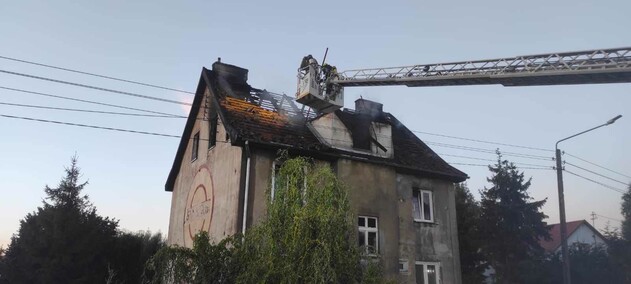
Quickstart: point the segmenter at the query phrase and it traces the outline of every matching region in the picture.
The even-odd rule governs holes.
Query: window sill
[[[437,224],[436,222],[432,220],[432,221],[425,220],[419,219],[414,219],[414,222],[417,223],[435,224]]]

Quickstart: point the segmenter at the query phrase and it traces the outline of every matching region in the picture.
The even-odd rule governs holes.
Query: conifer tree
[[[87,195],[82,195],[82,191],[88,182],[79,183],[80,171],[77,165],[77,158],[73,157],[70,167],[66,168],[66,174],[56,188],[45,186],[46,202],[34,212],[27,215],[20,223],[19,232],[13,236],[0,267],[0,278],[8,283],[103,283],[106,279],[111,250],[114,244],[117,231],[117,221],[99,216],[94,206],[90,204]]]
[[[462,183],[456,185],[456,206],[459,247],[462,278],[462,283],[484,283],[485,278],[483,274],[487,267],[485,258],[481,251],[483,239],[480,233],[479,223],[480,221],[480,206],[469,190],[466,184]]]
[[[540,255],[543,251],[538,242],[540,238],[549,238],[549,233],[544,220],[547,216],[541,212],[541,207],[545,204],[546,200],[533,201],[527,191],[531,184],[531,179],[525,180],[524,173],[519,171],[513,163],[503,160],[498,151],[498,163],[490,167],[491,177],[486,179],[492,186],[481,191],[481,205],[480,228],[485,239],[484,252],[487,260],[496,272],[495,276],[499,283],[518,283],[519,267],[521,262],[535,258]]]

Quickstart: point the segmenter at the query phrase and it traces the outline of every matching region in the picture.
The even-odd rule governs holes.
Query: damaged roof
[[[182,161],[197,117],[202,105],[205,91],[207,87],[213,94],[211,104],[218,107],[218,113],[229,135],[232,145],[243,145],[246,140],[251,144],[260,144],[318,154],[361,158],[365,161],[385,164],[431,177],[446,179],[455,182],[461,182],[469,178],[466,174],[451,166],[441,158],[390,113],[384,112],[378,117],[373,117],[374,121],[391,124],[394,158],[382,158],[371,155],[331,147],[320,141],[308,126],[308,122],[316,116],[307,106],[299,108],[291,97],[254,88],[247,84],[247,70],[236,66],[215,62],[212,70],[203,69],[196,93],[175,159],[165,186],[166,191],[172,191]],[[361,124],[362,114],[351,110],[345,109],[334,112],[346,126],[350,124]]]

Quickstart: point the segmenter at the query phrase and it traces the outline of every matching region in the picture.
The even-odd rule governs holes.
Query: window
[[[434,222],[433,207],[433,195],[432,191],[424,190],[414,189],[413,194],[413,206],[414,220],[420,222]]]
[[[218,120],[218,116],[216,115],[212,117],[211,118],[209,122],[209,138],[208,149],[209,149],[216,145],[217,130]]]
[[[436,262],[419,262],[417,261],[415,266],[416,284],[440,284],[440,273],[439,271],[440,267],[440,263]]]
[[[358,216],[358,243],[360,247],[365,248],[366,252],[371,255],[378,253],[378,221],[376,217],[372,217]]]
[[[276,187],[276,182],[278,181],[280,173],[280,169],[282,165],[282,163],[277,161],[274,161],[272,164],[271,186],[271,190],[270,195],[271,200],[274,200],[275,191]]]
[[[401,259],[399,261],[399,272],[403,274],[409,274],[409,265],[407,260]]]
[[[284,162],[278,160],[274,160],[272,165],[271,184],[271,189],[270,196],[271,200],[274,200],[275,192],[277,188],[276,185],[279,179],[280,175],[280,170]],[[304,175],[302,178],[302,184],[301,191],[303,199],[303,202],[306,202],[307,179],[305,178],[308,173],[308,167],[303,168]],[[286,180],[286,188],[288,188],[289,180]]]
[[[193,139],[192,152],[192,161],[195,161],[198,157],[199,142],[200,138],[199,135],[199,131],[194,135]]]

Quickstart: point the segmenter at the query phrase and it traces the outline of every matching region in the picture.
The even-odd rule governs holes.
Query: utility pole
[[[571,284],[570,275],[570,268],[568,251],[567,238],[566,216],[565,214],[564,191],[563,178],[562,173],[563,167],[562,169],[561,151],[557,147],[556,151],[556,164],[558,187],[559,208],[560,216],[560,233],[562,249],[562,254],[563,262],[562,260],[563,280],[564,284]]]
[[[567,231],[565,210],[563,178],[562,173],[563,170],[561,156],[561,151],[557,146],[561,142],[580,135],[591,131],[601,127],[613,124],[617,120],[623,116],[619,115],[603,124],[567,137],[556,142],[555,146],[556,162],[556,166],[558,186],[558,191],[560,218],[560,227],[562,251],[562,258],[563,280],[564,284],[571,284],[570,273],[570,267],[568,250],[567,239]]]
[[[593,210],[591,214],[592,225],[595,229],[595,219],[597,219],[596,214]]]

